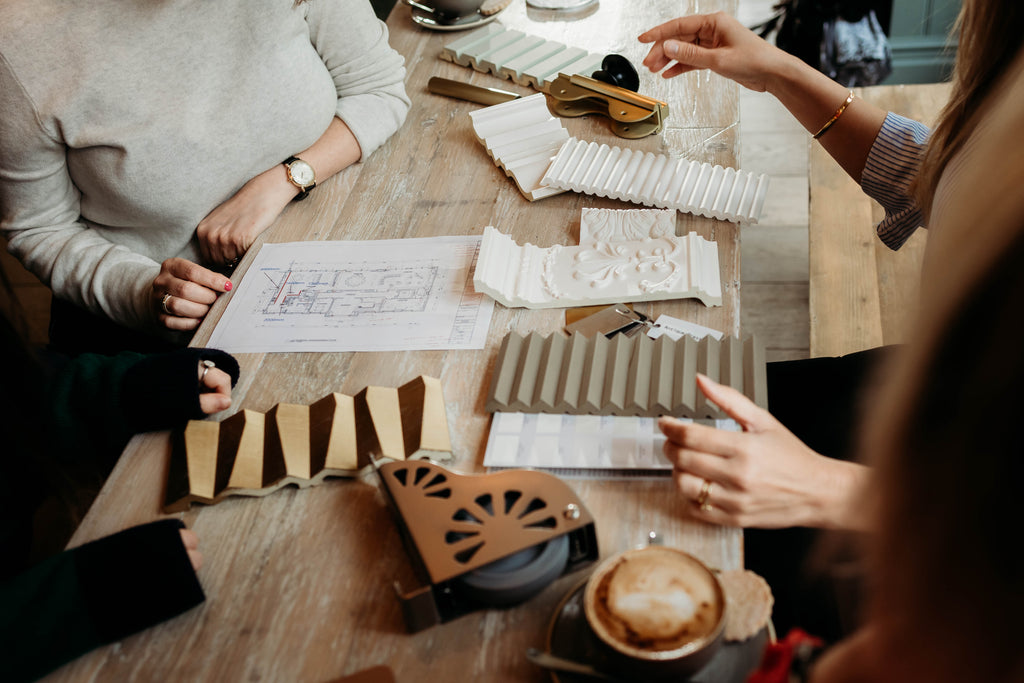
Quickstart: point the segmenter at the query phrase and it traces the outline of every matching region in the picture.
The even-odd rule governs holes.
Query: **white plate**
[[[454,20],[443,23],[438,22],[431,13],[411,6],[412,19],[417,24],[431,30],[444,31],[459,31],[478,27],[493,21],[505,8],[489,15],[484,15],[479,12],[461,17]]]

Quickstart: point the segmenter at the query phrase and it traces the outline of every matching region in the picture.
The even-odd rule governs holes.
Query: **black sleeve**
[[[4,680],[21,681],[34,680],[98,646],[112,642],[186,611],[205,599],[179,534],[181,521],[168,519],[136,527],[56,555],[0,586],[0,661],[4,662]]]
[[[178,532],[185,526],[180,520],[166,519],[126,530],[76,549],[76,566],[79,582],[100,641],[104,643],[112,642],[174,616],[202,602],[204,595]]]
[[[168,353],[148,355],[130,368],[125,374],[121,387],[120,396],[121,406],[131,432],[136,433],[177,427],[190,419],[199,419],[205,416],[200,408],[197,373],[198,362],[208,359],[231,377],[233,387],[239,378],[239,364],[231,355],[215,349],[191,348]]]

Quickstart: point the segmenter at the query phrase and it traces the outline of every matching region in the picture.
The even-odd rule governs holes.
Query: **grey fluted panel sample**
[[[729,417],[705,398],[696,386],[696,373],[702,373],[741,392],[761,407],[767,408],[767,400],[764,347],[752,336],[742,340],[729,336],[719,341],[707,337],[699,341],[687,336],[675,341],[664,336],[654,340],[646,336],[586,337],[578,333],[570,337],[557,333],[545,337],[537,333],[523,334],[513,332],[506,336],[501,345],[488,392],[486,407],[487,411],[643,416],[669,415],[700,419],[720,419]]]

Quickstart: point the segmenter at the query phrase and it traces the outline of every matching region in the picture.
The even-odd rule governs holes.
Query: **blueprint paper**
[[[493,299],[474,290],[473,273],[480,242],[478,235],[369,241],[341,241],[264,244],[244,276],[212,334],[209,345],[233,353],[383,351],[484,348],[493,308]]]
[[[661,454],[666,439],[657,426],[657,418],[626,416],[569,415],[536,413],[495,412],[488,438],[483,465],[492,470],[515,468],[543,469],[565,478],[593,479],[662,477],[671,474],[672,466]],[[675,418],[685,422],[694,422],[730,431],[741,431],[737,422],[729,420]]]

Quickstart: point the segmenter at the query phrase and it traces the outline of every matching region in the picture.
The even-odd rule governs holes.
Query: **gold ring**
[[[166,292],[161,301],[161,307],[165,314],[170,315],[174,314],[169,310],[168,305],[169,300],[172,298],[172,293]]]
[[[712,510],[712,505],[708,502],[713,484],[710,480],[706,479],[703,482],[701,489],[695,501],[700,510],[706,512]]]

